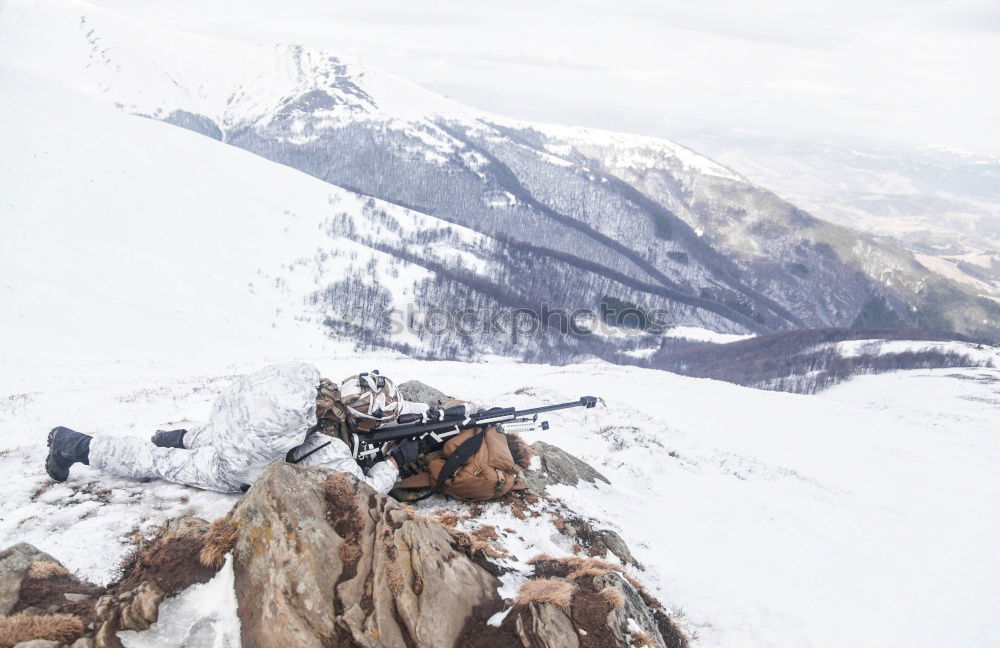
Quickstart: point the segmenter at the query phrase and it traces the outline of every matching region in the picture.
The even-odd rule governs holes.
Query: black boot
[[[152,443],[158,447],[169,448],[175,448],[184,449],[183,438],[187,431],[184,429],[178,429],[176,430],[158,430],[151,438]]]
[[[51,429],[47,441],[49,451],[45,464],[46,471],[53,480],[63,483],[68,478],[71,465],[77,462],[89,464],[89,446],[92,437],[61,426]]]

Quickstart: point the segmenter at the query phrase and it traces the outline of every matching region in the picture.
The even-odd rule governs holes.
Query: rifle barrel
[[[576,401],[521,410],[510,408],[497,409],[462,418],[445,419],[428,423],[415,423],[392,426],[381,429],[377,428],[369,432],[357,432],[358,436],[371,443],[382,443],[404,439],[429,433],[455,429],[465,429],[493,423],[499,423],[516,418],[529,416],[552,411],[577,407],[594,408],[597,398],[590,396],[585,396]]]

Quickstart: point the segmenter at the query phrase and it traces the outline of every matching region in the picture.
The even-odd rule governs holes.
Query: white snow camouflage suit
[[[398,477],[398,469],[389,460],[378,463],[365,475],[342,440],[309,429],[317,424],[316,409],[317,387],[322,376],[316,367],[302,363],[285,363],[269,366],[243,377],[223,391],[214,403],[208,423],[191,428],[183,437],[184,449],[156,447],[147,438],[96,436],[91,440],[89,460],[91,466],[110,473],[139,479],[158,478],[191,486],[224,492],[235,492],[252,483],[269,464],[282,459],[293,449],[298,457],[325,443],[329,443],[299,463],[350,473],[382,493],[388,493]],[[401,401],[399,413],[422,412],[427,408],[423,404]]]

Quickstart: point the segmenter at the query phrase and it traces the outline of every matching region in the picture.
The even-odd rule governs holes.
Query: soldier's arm
[[[399,472],[394,462],[390,460],[380,462],[371,468],[367,476],[355,461],[348,446],[340,439],[323,435],[314,435],[319,439],[328,444],[316,450],[298,462],[302,465],[318,466],[341,472],[349,473],[361,481],[365,482],[375,490],[383,494],[388,493],[397,480]]]

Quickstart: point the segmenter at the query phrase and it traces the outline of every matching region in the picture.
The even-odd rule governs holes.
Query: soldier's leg
[[[137,478],[157,478],[198,487],[232,493],[249,483],[269,464],[284,457],[289,450],[302,442],[309,428],[316,423],[315,398],[319,375],[314,367],[299,363],[288,363],[268,367],[240,379],[223,391],[214,404],[209,423],[184,434],[183,448],[162,448],[135,437],[95,437],[90,444],[90,465],[111,473]]]
[[[90,443],[89,462],[92,467],[117,475],[139,479],[156,478],[190,486],[224,492],[238,492],[242,485],[233,479],[233,469],[212,446],[204,446],[194,449],[160,448],[141,438],[127,437],[95,436]]]

